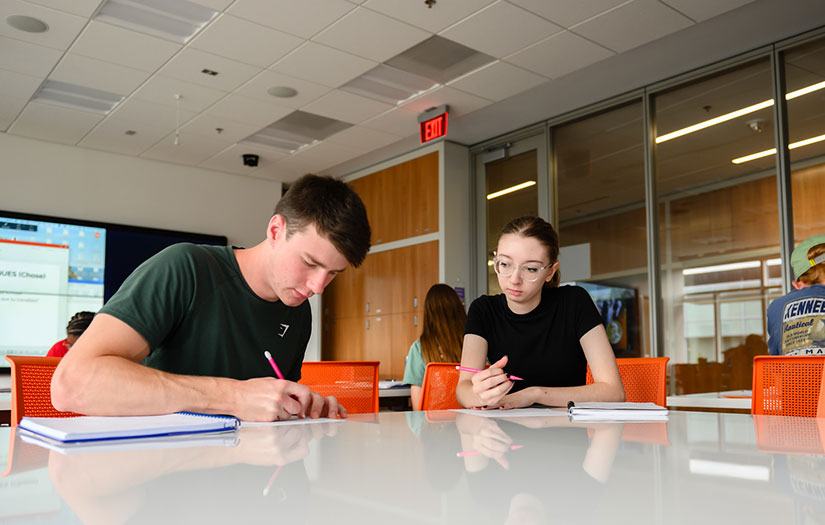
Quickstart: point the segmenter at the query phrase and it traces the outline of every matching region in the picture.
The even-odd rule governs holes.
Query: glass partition
[[[561,282],[589,283],[588,290],[600,308],[616,357],[635,357],[649,355],[644,319],[647,315],[648,295],[647,249],[646,232],[642,105],[639,101],[554,128],[552,136],[557,169],[558,227],[561,249]]]
[[[656,151],[656,181],[659,212],[664,352],[672,359],[670,392],[678,394],[750,388],[753,355],[766,353],[765,309],[774,290],[768,288],[777,282],[770,269],[779,265],[779,229],[775,155],[743,160],[753,153],[770,149],[774,143],[771,62],[766,58],[655,95]]]

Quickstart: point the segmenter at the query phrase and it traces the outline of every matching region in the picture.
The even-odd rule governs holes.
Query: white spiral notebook
[[[56,418],[23,417],[18,428],[36,435],[42,439],[48,439],[58,443],[75,443],[131,439],[235,431],[240,425],[240,419],[230,416],[211,415],[186,412],[180,412],[172,414],[143,416],[87,416]]]

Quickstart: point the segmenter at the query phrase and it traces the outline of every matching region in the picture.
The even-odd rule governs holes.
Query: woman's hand
[[[535,403],[535,395],[537,391],[536,387],[530,387],[515,393],[504,396],[498,405],[498,408],[503,409],[512,409],[526,407]],[[489,405],[488,408],[492,408]]]
[[[508,358],[505,356],[485,370],[474,374],[472,378],[472,391],[481,401],[482,407],[497,407],[499,403],[512,388],[513,384],[503,370],[503,367],[507,365]]]

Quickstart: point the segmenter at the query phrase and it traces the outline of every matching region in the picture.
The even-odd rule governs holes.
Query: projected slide
[[[65,327],[71,315],[82,310],[96,311],[103,305],[103,286],[105,247],[105,229],[75,225],[63,225],[47,222],[5,218],[0,217],[0,354],[44,355],[54,343],[65,338]]]

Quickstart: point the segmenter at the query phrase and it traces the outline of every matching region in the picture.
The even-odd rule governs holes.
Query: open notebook
[[[36,418],[23,417],[18,428],[36,435],[41,439],[51,440],[57,443],[78,443],[172,436],[235,431],[240,425],[240,420],[231,416],[208,415],[188,412],[181,412],[172,414],[145,416],[119,416],[115,417],[97,416],[86,416],[63,418]]]

